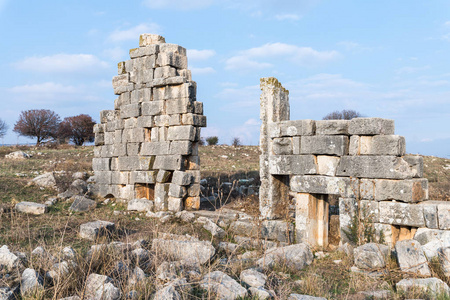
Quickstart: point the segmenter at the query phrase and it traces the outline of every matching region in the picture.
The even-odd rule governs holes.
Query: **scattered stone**
[[[29,159],[32,156],[22,151],[15,151],[5,155],[5,157],[6,159],[19,160]]]
[[[427,263],[427,260],[421,247],[420,243],[414,240],[404,240],[396,243],[395,248],[397,255],[397,259],[400,267],[403,272],[411,272],[423,276],[431,276],[431,273]]]
[[[293,294],[295,293],[291,294],[290,293],[288,300],[326,300],[326,298],[320,297],[316,297],[307,295]]]
[[[270,290],[267,290],[262,287],[257,288],[255,287],[251,287],[247,290],[250,292],[251,296],[255,297],[260,300],[267,299],[271,299],[275,298],[275,294],[274,291]]]
[[[15,268],[21,267],[22,264],[20,258],[9,250],[8,246],[4,245],[0,248],[0,265],[1,265],[7,268],[7,270],[11,270]]]
[[[54,282],[59,281],[69,274],[70,270],[70,266],[68,262],[66,261],[62,261],[62,262],[54,264],[48,272],[46,272],[45,277]]]
[[[75,180],[79,179],[81,180],[85,180],[89,177],[88,176],[87,172],[76,172],[72,174],[72,178]]]
[[[443,248],[450,247],[450,231],[446,231],[442,233],[437,237],[433,239],[429,242],[422,246],[422,249],[426,256],[428,260],[432,260],[434,258],[438,256],[438,250],[439,248]]]
[[[74,196],[73,199],[74,200],[72,204],[69,208],[70,211],[81,212],[85,212],[96,208],[96,203],[95,201],[85,197],[77,195],[78,196]]]
[[[58,202],[58,198],[56,197],[51,197],[47,198],[47,199],[44,204],[49,207],[54,205]]]
[[[23,298],[24,297],[31,297],[35,296],[36,298],[40,298],[42,295],[44,291],[43,282],[44,282],[42,277],[34,269],[28,268],[27,267],[22,274],[20,291]]]
[[[174,215],[178,218],[179,218],[184,222],[189,223],[195,220],[195,215],[191,212],[183,210],[183,211],[178,212]]]
[[[141,248],[137,248],[132,251],[130,257],[131,255],[131,260],[137,265],[141,267],[146,268],[150,263],[150,255],[148,251],[148,250]]]
[[[389,254],[389,247],[385,245],[372,243],[369,243],[358,247],[354,249],[354,258],[355,264],[358,268],[363,269],[372,269],[383,268],[387,265],[385,259]]]
[[[82,299],[78,296],[69,296],[71,297],[67,297],[59,299],[60,300],[80,300]]]
[[[152,243],[152,251],[158,253],[164,257],[170,257],[173,261],[177,261],[182,260],[189,264],[193,263],[194,264],[203,264],[209,261],[215,253],[215,250],[211,243],[207,241],[183,241],[160,239],[154,239]]]
[[[203,224],[203,228],[211,233],[212,236],[215,237],[221,238],[225,237],[226,233],[225,231],[212,221],[208,218],[204,217],[200,217],[194,222],[198,223]]]
[[[55,189],[56,191],[57,187],[56,184],[56,180],[53,172],[48,172],[46,173],[45,173],[36,177],[30,181],[30,184],[34,184],[41,187]]]
[[[182,299],[181,296],[172,285],[169,285],[157,291],[154,296],[154,300],[180,300]]]
[[[134,199],[128,202],[127,210],[132,211],[140,211],[138,212],[150,211],[152,210],[154,205],[153,201],[143,198],[141,199]]]
[[[98,300],[111,300],[120,299],[121,294],[119,289],[114,286],[112,282],[113,282],[112,278],[108,277],[109,276],[94,274],[90,274],[86,281],[86,289],[85,293],[87,299]]]
[[[261,288],[259,287],[264,287],[267,277],[266,275],[254,269],[249,269],[242,271],[240,275],[240,280],[246,284],[250,287]]]
[[[220,242],[218,246],[218,249],[224,251],[228,253],[233,253],[238,249],[239,245],[234,243],[224,242]]]
[[[100,237],[110,235],[115,229],[115,224],[111,222],[98,220],[99,221],[90,222],[80,225],[80,237],[91,240],[95,240]]]
[[[242,298],[247,296],[247,290],[244,288],[236,281],[226,274],[220,271],[215,271],[209,273],[203,277],[203,279],[200,283],[201,287],[216,294],[219,299],[236,299],[240,297]]]
[[[263,258],[259,259],[256,263],[259,267],[266,268],[272,268],[275,266],[287,266],[287,267],[298,271],[311,264],[313,260],[313,255],[308,245],[303,243],[301,243],[288,246],[270,249],[266,251]]]
[[[440,279],[432,277],[434,278],[416,279],[404,279],[398,282],[396,285],[397,290],[399,291],[401,290],[406,292],[412,289],[419,289],[426,293],[430,292],[434,294],[445,293],[450,296],[450,289],[448,285]]]
[[[71,260],[75,260],[76,258],[76,253],[74,249],[72,247],[68,246],[64,248],[63,248],[62,252],[63,256],[64,259]]]
[[[16,211],[28,214],[39,215],[44,214],[48,212],[48,208],[47,205],[39,203],[29,202],[20,202],[15,205],[15,207]]]

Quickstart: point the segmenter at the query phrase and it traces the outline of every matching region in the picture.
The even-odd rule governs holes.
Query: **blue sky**
[[[44,108],[54,110],[63,118],[83,113],[91,114],[97,121],[100,110],[113,109],[114,96],[111,81],[117,70],[117,62],[128,59],[128,49],[137,47],[140,33],[160,33],[170,43],[178,44],[188,49],[189,66],[198,85],[198,101],[203,101],[209,126],[203,130],[202,136],[218,135],[221,143],[230,143],[233,137],[240,137],[245,144],[257,144],[259,139],[259,77],[276,76],[290,92],[291,119],[320,119],[333,110],[354,109],[366,116],[395,119],[397,134],[406,136],[407,152],[450,157],[450,1],[395,1],[245,0],[189,0],[91,1],[80,0],[50,1],[22,1],[0,0],[0,69],[1,117],[11,128],[2,143],[23,143],[32,141],[11,132],[21,110]]]

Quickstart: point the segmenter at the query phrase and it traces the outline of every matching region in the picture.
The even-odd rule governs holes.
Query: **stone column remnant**
[[[178,45],[166,43],[164,37],[153,34],[142,34],[139,41],[139,48],[130,50],[130,60],[118,63],[118,75],[113,78],[112,82],[115,94],[119,96],[114,103],[114,110],[105,110],[100,113],[101,123],[94,126],[95,142],[93,167],[100,196],[131,200],[135,198],[146,198],[154,201],[155,210],[172,210],[177,211],[183,208],[198,209],[200,202],[200,163],[198,153],[198,142],[200,138],[200,128],[206,126],[206,118],[203,114],[203,103],[196,101],[196,84],[191,77],[191,73],[187,68],[186,49]]]

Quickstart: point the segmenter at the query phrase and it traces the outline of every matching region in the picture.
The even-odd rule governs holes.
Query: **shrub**
[[[217,136],[210,136],[212,137],[207,137],[206,140],[207,144],[210,145],[216,145],[218,144],[218,140],[219,140]]]
[[[323,117],[323,120],[351,120],[351,119],[359,117],[363,117],[363,115],[361,113],[357,112],[354,110],[343,110],[341,111],[334,111],[330,113]]]
[[[242,145],[241,141],[239,137],[234,137],[232,141],[232,146],[237,147],[237,146],[241,146]]]

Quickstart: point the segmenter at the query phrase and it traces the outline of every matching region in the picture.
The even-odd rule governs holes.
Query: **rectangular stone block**
[[[137,123],[137,119],[138,118],[135,117],[131,118],[123,120],[124,128],[125,129],[132,129],[136,127]]]
[[[169,196],[168,201],[168,210],[177,213],[175,212],[179,212],[183,210],[183,199],[181,198],[173,197]]]
[[[413,177],[416,178],[422,178],[423,176],[423,157],[419,155],[406,155],[402,157],[409,165],[413,173]]]
[[[351,121],[347,120],[317,120],[319,121],[315,121],[316,127],[316,134],[319,135],[348,135],[349,122]]]
[[[165,127],[169,126],[169,122],[170,118],[168,115],[157,115],[159,116],[154,116],[154,126],[161,127],[165,126]]]
[[[92,163],[92,167],[94,171],[109,171],[110,169],[110,163],[111,159],[109,158],[93,158]]]
[[[170,52],[168,53],[159,53],[156,62],[156,66],[162,67],[165,66],[171,66],[178,69],[187,69],[187,58],[186,56],[175,53]]]
[[[410,204],[397,202],[387,201],[379,202],[379,209],[380,211],[379,218],[380,223],[396,225],[408,226],[415,227],[425,227],[425,222],[423,212],[423,206],[419,204]]]
[[[301,154],[321,154],[336,155],[340,156],[348,154],[348,136],[329,136],[319,135],[317,136],[301,136],[301,148],[300,150]]]
[[[112,157],[111,160],[110,167],[112,171],[118,171],[118,158],[116,157]]]
[[[95,146],[99,146],[104,145],[105,140],[104,137],[104,133],[96,133],[95,135],[95,139],[94,144]]]
[[[187,187],[187,195],[190,197],[195,197],[199,196],[201,192],[200,189],[200,184],[198,183],[194,183],[188,186]]]
[[[148,142],[142,143],[141,151],[140,154],[145,156],[150,155],[165,155],[169,154],[169,150],[170,142],[166,141],[162,141],[164,142]]]
[[[354,197],[355,199],[358,195],[358,189],[359,183],[358,179],[352,179],[344,177],[332,177],[316,175],[304,175],[302,176],[292,176],[290,180],[290,189],[295,192],[302,193],[321,194],[325,194],[340,195],[341,197],[348,198]]]
[[[143,102],[141,105],[141,107],[142,115],[146,116],[150,116],[159,115],[164,113],[164,102],[163,100],[159,100],[157,101]]]
[[[127,143],[127,155],[131,156],[135,156],[139,154],[140,146],[140,144],[138,143]]]
[[[275,138],[273,139],[272,140],[272,151],[274,155],[292,155],[293,151],[292,138]]]
[[[440,228],[439,227],[438,214],[438,209],[437,204],[438,206],[439,201],[425,201],[419,204],[423,206],[424,220],[425,218],[425,224],[427,228],[436,229]]]
[[[100,155],[96,156],[99,157],[108,158],[113,156],[114,154],[114,145],[105,145],[100,147]]]
[[[136,170],[141,171],[146,171],[154,169],[155,156],[138,156],[138,165],[136,169]]]
[[[128,142],[135,143],[140,143],[144,142],[145,138],[145,130],[142,128],[132,128],[130,132],[131,134],[128,139]]]
[[[171,171],[163,170],[159,170],[157,174],[156,181],[159,183],[165,183],[170,181],[172,176],[172,172]]]
[[[95,180],[97,184],[111,184],[111,178],[112,172],[110,171],[94,171],[95,173]]]
[[[111,183],[114,184],[125,185],[130,184],[130,172],[112,172],[111,177]]]
[[[93,128],[93,131],[95,134],[100,133],[104,133],[105,131],[105,124],[95,124]]]
[[[140,84],[151,83],[153,80],[153,69],[155,66],[155,56],[149,56],[145,57],[142,57],[134,59],[133,69],[130,73],[130,79],[129,77],[130,82],[132,82],[136,84]]]
[[[175,115],[170,115],[169,118],[169,126],[177,126],[182,125],[181,120],[181,114],[173,114]]]
[[[206,116],[190,113],[186,113],[188,114],[182,114],[182,119],[181,121],[183,125],[190,125],[202,127],[206,127]]]
[[[186,170],[200,170],[200,157],[198,156],[190,155],[192,156],[188,156],[185,163],[186,167],[185,166]]]
[[[128,184],[130,185],[121,186],[117,186],[118,188],[117,194],[118,194],[117,198],[122,199],[134,199],[135,197],[134,185]]]
[[[331,176],[335,176],[338,164],[339,164],[340,158],[336,156],[330,156],[318,155],[317,158],[318,174],[322,175]]]
[[[182,125],[184,126],[179,126],[169,127],[168,132],[168,139],[171,140],[183,140],[194,141],[195,139],[195,127],[190,125]]]
[[[314,155],[270,155],[269,158],[269,173],[273,175],[290,175],[317,174],[317,167]]]
[[[125,144],[114,144],[114,149],[113,147],[114,153],[113,151],[113,156],[117,157],[120,156],[126,156],[127,154],[127,145]]]
[[[129,53],[131,58],[141,57],[146,56],[154,55],[158,53],[159,51],[159,45],[157,44],[150,44],[143,46],[140,42],[140,47],[138,48],[131,49]]]
[[[294,136],[296,137],[292,137],[293,153],[294,155],[298,155],[301,154],[301,137],[299,136]]]
[[[199,196],[195,196],[193,197],[187,197],[185,201],[185,209],[190,210],[198,210],[200,207],[200,198]]]
[[[104,124],[108,122],[109,121],[114,121],[118,116],[118,111],[114,110],[104,110],[100,112],[100,122],[103,124]],[[104,132],[104,127],[103,125],[101,126],[99,125],[98,127],[103,127],[103,131],[97,131],[100,132]]]
[[[133,104],[125,105],[121,107],[120,112],[120,117],[123,119],[127,118],[138,117],[140,114],[140,105],[139,103],[135,103]]]
[[[166,113],[170,115],[173,114],[180,114],[193,113],[194,109],[193,108],[193,103],[187,98],[178,98],[180,99],[176,99],[166,100]]]
[[[161,169],[174,171],[175,170],[183,170],[184,168],[184,160],[182,156],[180,155],[159,155],[161,156],[156,156],[155,161],[153,167],[155,169]]]
[[[361,179],[360,192],[362,199],[367,199],[379,201],[393,200],[413,203],[423,201],[428,199],[428,180],[423,178],[419,179],[394,180],[376,179]]]
[[[349,134],[352,135],[391,135],[395,134],[394,120],[385,119],[379,118],[355,118],[350,120],[349,129]]]
[[[153,127],[153,117],[148,115],[144,115],[146,116],[141,116],[137,118],[137,125],[135,126],[142,128],[149,128]]]
[[[194,109],[193,108],[193,113],[196,114],[202,115],[203,113],[203,103],[198,101],[192,101],[193,105]],[[206,124],[205,122],[205,126],[206,128]],[[206,120],[205,121],[206,123]]]
[[[166,43],[162,43],[164,44],[160,44],[160,52],[168,53],[173,52],[171,53],[176,53],[181,55],[186,56],[186,49],[176,44]]]
[[[176,68],[169,66],[165,66],[163,67],[159,67],[155,68],[154,73],[154,77],[155,79],[160,78],[167,78],[172,77],[177,75],[177,71]]]
[[[192,142],[188,141],[174,141],[170,142],[169,154],[188,155],[192,154],[193,146]]]
[[[415,173],[407,162],[400,157],[392,156],[342,156],[336,174],[338,176],[368,178],[397,179],[406,179],[413,178]]]
[[[191,175],[193,179],[192,180],[193,183],[200,183],[201,177],[201,172],[198,170],[186,170],[185,172],[190,174]]]
[[[141,89],[135,90],[131,92],[130,103],[134,103],[147,102],[151,101],[151,89],[149,88],[143,88]]]
[[[279,137],[292,136],[314,135],[315,131],[315,121],[306,119],[307,120],[294,120],[275,122],[269,123],[269,134],[271,138]]]
[[[118,110],[124,105],[132,104],[131,103],[131,94],[130,92],[127,92],[120,94],[117,101],[117,108],[115,105],[115,109]]]
[[[168,141],[168,127],[159,127],[158,130],[158,137],[159,141]]]
[[[127,72],[126,74],[118,75],[113,77],[112,81],[112,85],[114,89],[128,85],[129,81],[129,75]]]
[[[360,203],[360,218],[370,223],[378,223],[379,221],[380,214],[379,213],[379,202],[375,201],[365,200],[361,200]]]
[[[378,243],[386,244],[390,247],[393,248],[395,245],[395,240],[392,229],[392,225],[388,224],[373,223],[374,226],[376,238]]]
[[[183,198],[187,193],[186,187],[185,186],[181,186],[174,183],[170,183],[169,190],[169,195],[170,197]]]
[[[444,230],[450,230],[450,202],[446,201],[447,202],[442,201],[438,206],[437,204],[439,229]]]
[[[105,132],[104,135],[104,144],[107,145],[111,145],[115,143],[115,132]]]
[[[118,169],[122,171],[132,171],[137,169],[139,165],[138,158],[138,156],[124,156],[122,157],[118,157]]]
[[[351,145],[350,151],[350,155],[383,155],[404,156],[406,149],[405,138],[401,136],[397,135],[386,135],[364,136],[357,136],[351,136],[350,146]]]
[[[130,183],[133,184],[137,183],[146,184],[154,184],[156,181],[156,171],[133,171],[131,172],[130,173]]]
[[[182,186],[187,186],[191,184],[193,179],[191,175],[189,173],[181,171],[175,171],[173,172],[172,183]]]
[[[155,206],[155,211],[162,211],[167,210],[168,206],[168,198],[169,188],[170,184],[166,183],[156,183],[155,186],[155,198],[154,202]]]

